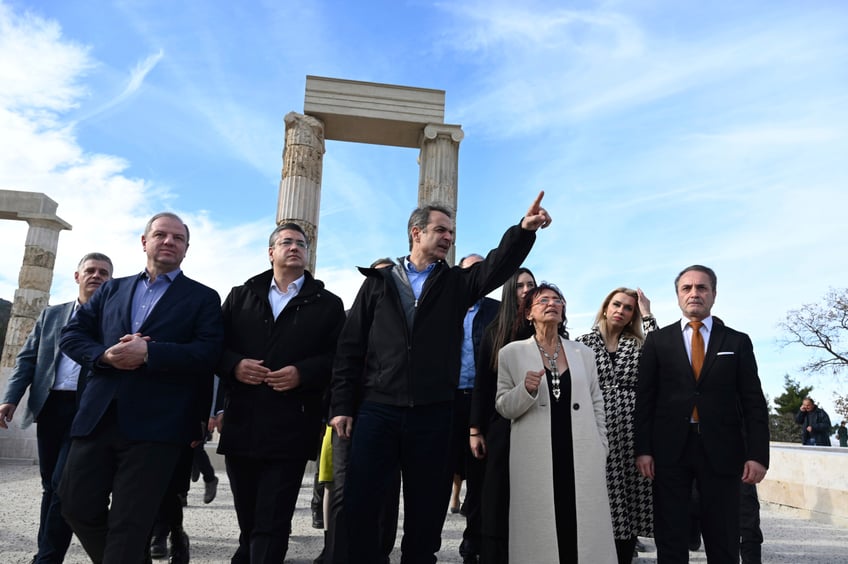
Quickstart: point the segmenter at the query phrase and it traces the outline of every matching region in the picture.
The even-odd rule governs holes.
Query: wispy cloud
[[[129,100],[142,86],[147,76],[158,64],[164,58],[164,51],[160,49],[155,53],[138,62],[129,72],[129,76],[123,89],[118,95],[86,113],[77,119],[80,122],[94,118],[109,111],[114,108],[119,106]]]

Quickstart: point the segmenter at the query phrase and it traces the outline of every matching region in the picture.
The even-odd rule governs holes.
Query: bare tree
[[[785,330],[788,336],[783,342],[784,345],[799,344],[816,350],[816,356],[801,368],[807,372],[817,372],[828,370],[835,374],[848,367],[848,351],[845,344],[848,339],[848,288],[838,289],[831,288],[824,297],[822,303],[806,304],[797,309],[788,312],[784,321],[780,322],[780,327]]]

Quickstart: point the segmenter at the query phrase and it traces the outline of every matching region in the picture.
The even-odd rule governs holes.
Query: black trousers
[[[179,495],[185,494],[188,490],[195,449],[186,444],[182,451],[161,504],[153,531],[155,536],[165,536],[169,533],[180,535],[183,531],[183,507]]]
[[[38,417],[36,429],[42,492],[40,519],[38,534],[38,553],[34,562],[38,564],[62,563],[74,533],[61,515],[61,506],[58,490],[71,442],[70,429],[76,410],[76,392],[51,390]]]
[[[471,389],[457,389],[455,397],[453,415],[451,445],[451,452],[454,474],[461,474],[466,480],[466,494],[463,505],[466,516],[466,527],[463,533],[463,540],[459,548],[460,555],[465,559],[469,559],[480,554],[481,550],[481,495],[485,464],[483,460],[477,460],[471,452],[469,441],[469,425],[471,406]]]
[[[720,474],[711,469],[697,426],[692,425],[681,461],[673,465],[655,465],[654,496],[654,522],[658,564],[675,564],[688,561],[688,547],[690,516],[689,504],[693,483],[697,485],[700,496],[699,511],[706,555],[710,564],[737,564],[739,559],[739,514],[741,474]]]
[[[149,535],[183,447],[174,444],[133,441],[126,439],[120,431],[114,405],[107,411],[91,435],[83,438],[73,438],[59,490],[62,506],[62,513],[94,564],[144,564]]]
[[[260,459],[228,455],[225,459],[240,531],[238,548],[231,560],[232,564],[278,564],[284,561],[287,552],[291,522],[306,465],[306,459]]]

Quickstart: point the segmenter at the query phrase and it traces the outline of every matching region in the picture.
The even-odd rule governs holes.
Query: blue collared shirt
[[[480,301],[477,301],[468,311],[464,319],[463,332],[464,336],[461,353],[461,368],[458,389],[469,389],[473,388],[475,380],[476,370],[473,339],[473,322],[476,315],[480,308]]]
[[[404,260],[404,264],[406,271],[415,299],[418,300],[421,294],[427,278],[434,268],[437,263],[432,263],[425,268],[424,270],[419,272],[416,268],[410,261],[408,255]]]
[[[170,272],[158,275],[154,282],[150,282],[149,275],[146,270],[139,275],[139,279],[136,285],[132,303],[132,329],[133,333],[138,333],[145,320],[172,283],[181,272],[179,268]]]
[[[64,353],[60,353],[57,363],[54,383],[51,389],[61,391],[75,391],[78,386],[78,382],[80,371],[80,365],[71,359]],[[69,321],[75,317],[77,310],[80,306],[78,299],[75,304]]]

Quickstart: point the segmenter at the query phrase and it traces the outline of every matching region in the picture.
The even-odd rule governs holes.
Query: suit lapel
[[[153,308],[141,326],[140,330],[144,335],[146,329],[155,322],[161,312],[171,313],[171,308],[175,306],[181,298],[183,293],[181,288],[186,281],[185,277],[181,272],[169,285],[164,293]]]
[[[709,374],[709,372],[717,357],[717,354],[722,348],[726,333],[722,324],[714,319],[707,349],[705,353],[705,358],[701,373],[701,377],[699,381]]]

